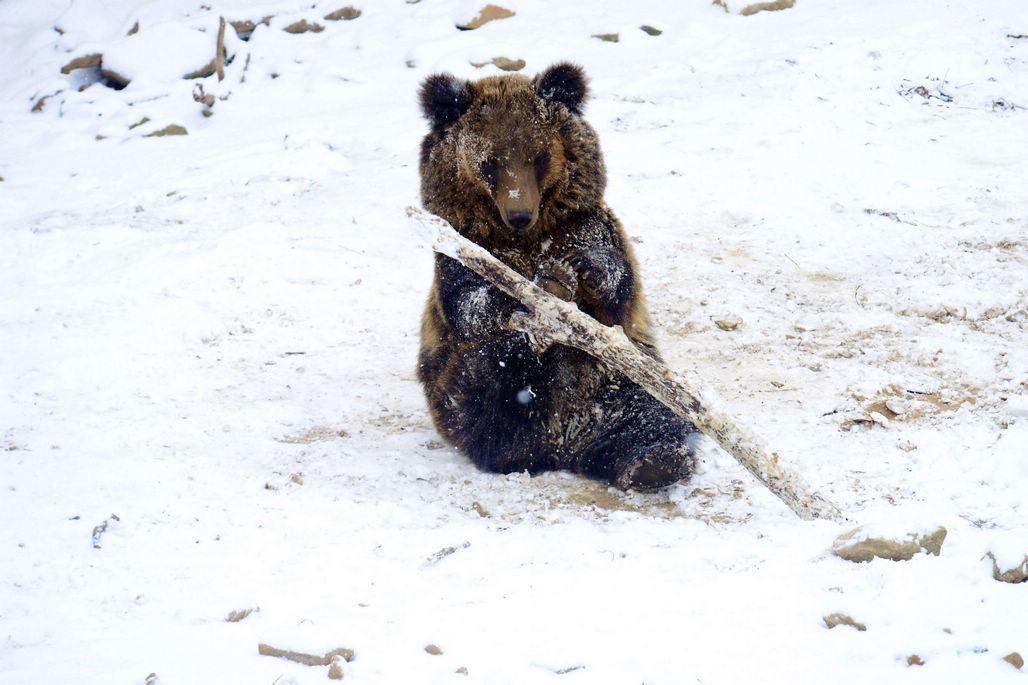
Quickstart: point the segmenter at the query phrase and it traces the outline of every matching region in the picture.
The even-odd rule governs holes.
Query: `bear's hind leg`
[[[664,441],[645,446],[635,446],[625,452],[613,484],[623,489],[650,491],[668,486],[690,477],[695,467],[695,454],[690,442],[690,437],[687,434],[672,444]]]
[[[608,481],[621,488],[647,491],[662,488],[690,477],[695,467],[694,441],[698,434],[694,425],[675,414],[635,384],[626,382],[609,385],[599,395],[601,411],[595,420],[593,433],[581,446],[577,466],[578,472]]]

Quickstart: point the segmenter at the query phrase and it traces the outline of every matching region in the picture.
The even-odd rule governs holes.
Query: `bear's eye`
[[[538,180],[540,184],[545,177],[549,167],[550,156],[549,156],[548,152],[544,152],[535,158],[533,162],[534,169]]]
[[[483,162],[480,167],[480,170],[483,177],[490,186],[495,186],[497,182],[499,165],[495,160],[490,159]]]

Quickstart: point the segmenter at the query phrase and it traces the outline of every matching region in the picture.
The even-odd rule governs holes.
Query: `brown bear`
[[[605,169],[596,133],[581,116],[588,85],[582,68],[563,62],[530,79],[517,74],[464,82],[449,74],[430,75],[420,88],[420,105],[432,128],[422,142],[420,168],[422,200],[426,209],[448,221],[456,230],[553,294],[570,301],[604,325],[621,325],[634,344],[647,355],[658,356],[631,248],[618,219],[604,203]],[[693,469],[692,424],[671,412],[639,387],[580,350],[556,345],[537,355],[524,334],[510,327],[510,318],[522,305],[458,262],[439,253],[422,322],[418,372],[437,430],[482,469],[504,473],[564,469],[611,482],[623,488],[656,489],[688,477]]]

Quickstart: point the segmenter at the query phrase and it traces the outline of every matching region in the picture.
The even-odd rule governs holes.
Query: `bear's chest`
[[[531,279],[533,278],[542,262],[554,256],[555,252],[553,239],[546,238],[529,245],[523,245],[515,247],[506,247],[498,249],[493,253],[496,257],[526,278]]]

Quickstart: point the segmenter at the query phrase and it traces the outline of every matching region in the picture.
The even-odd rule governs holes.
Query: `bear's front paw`
[[[565,301],[572,301],[577,293],[578,277],[574,268],[568,263],[550,258],[539,265],[534,278],[534,283],[551,294]]]
[[[606,248],[575,248],[565,254],[562,261],[571,267],[577,275],[578,280],[584,290],[594,299],[608,301],[614,298],[617,288],[626,273],[622,262],[613,250]]]

